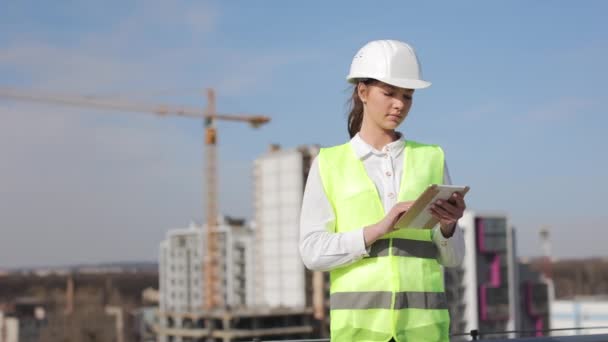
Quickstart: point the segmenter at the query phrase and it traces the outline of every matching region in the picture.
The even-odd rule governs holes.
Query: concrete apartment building
[[[254,161],[254,213],[256,248],[256,305],[263,307],[280,307],[303,308],[312,306],[312,272],[306,270],[299,254],[299,217],[305,184],[312,161],[319,151],[319,146],[302,146],[297,148],[283,149],[275,145],[267,152]]]
[[[200,226],[193,223],[187,228],[170,230],[160,245],[159,276],[160,297],[159,302],[159,340],[164,342],[164,338],[179,335],[179,329],[191,329],[202,328],[202,311],[204,302],[203,279],[203,259],[205,255],[205,226]],[[252,269],[254,252],[253,243],[253,229],[243,220],[239,220],[221,216],[218,221],[220,248],[220,276],[222,280],[223,299],[227,306],[233,308],[239,308],[253,305],[254,300],[253,273]]]

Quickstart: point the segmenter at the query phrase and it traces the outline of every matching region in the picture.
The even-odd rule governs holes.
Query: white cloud
[[[174,2],[154,1],[138,2],[134,10],[114,22],[108,21],[111,26],[94,32],[84,32],[78,35],[79,39],[67,45],[62,45],[46,40],[16,40],[7,42],[0,50],[0,67],[17,74],[20,79],[40,89],[98,92],[104,93],[111,89],[167,89],[166,84],[179,83],[178,74],[183,74],[196,60],[197,64],[209,62],[204,53],[207,48],[201,45],[200,39],[214,32],[219,14],[218,10],[209,4],[198,3],[190,6],[177,6]],[[153,39],[159,32],[165,35],[172,34],[178,36],[197,36],[198,42],[186,41],[186,43],[169,48],[165,47],[166,37],[159,41]]]
[[[96,89],[105,89],[129,80],[138,78],[145,75],[145,71],[139,66],[110,57],[76,48],[68,48],[33,42],[23,42],[0,50],[0,67],[5,67],[19,73],[20,78],[29,80],[35,88],[44,89],[58,89],[84,92]]]
[[[206,44],[206,37],[214,34],[220,15],[217,9],[209,5],[198,4],[189,8],[169,5],[160,1],[156,6],[144,6],[124,18],[110,30],[83,34],[77,44],[64,46],[44,41],[13,41],[0,49],[0,69],[6,69],[16,74],[19,79],[37,89],[70,92],[89,95],[140,94],[147,96],[158,94],[160,90],[187,90],[189,96],[208,86],[216,86],[223,95],[237,96],[251,91],[251,89],[271,84],[276,72],[286,65],[300,63],[317,57],[314,52],[253,50],[218,48]],[[174,34],[179,37],[193,37],[169,47],[150,38],[159,32]]]

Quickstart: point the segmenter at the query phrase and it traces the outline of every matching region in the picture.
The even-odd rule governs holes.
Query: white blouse
[[[300,253],[305,266],[311,270],[322,271],[327,271],[350,264],[368,255],[368,250],[365,246],[363,231],[364,227],[350,231],[339,233],[335,233],[335,214],[323,187],[320,175],[317,157],[312,163],[304,193],[300,219]],[[403,172],[403,158],[405,141],[401,133],[399,139],[386,145],[379,151],[368,144],[357,134],[350,141],[356,154],[362,161],[369,177],[375,185],[384,207],[386,213],[396,204]],[[438,262],[444,266],[451,267],[460,265],[464,257],[465,248],[463,232],[457,226],[454,233],[450,238],[445,238],[437,225],[433,230],[433,240],[439,249]],[[444,168],[444,184],[452,184],[446,164]]]

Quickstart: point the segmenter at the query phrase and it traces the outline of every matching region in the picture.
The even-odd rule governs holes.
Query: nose
[[[404,101],[397,98],[394,98],[393,101],[393,108],[399,111],[400,113],[403,109],[405,104]]]

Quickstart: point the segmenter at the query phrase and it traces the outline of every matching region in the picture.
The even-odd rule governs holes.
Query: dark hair
[[[368,85],[378,82],[377,80],[373,79],[359,79],[357,83],[354,85],[352,95],[350,100],[349,113],[348,117],[347,126],[350,138],[354,137],[360,130],[362,125],[363,115],[363,104],[358,94],[358,84],[361,83]]]

